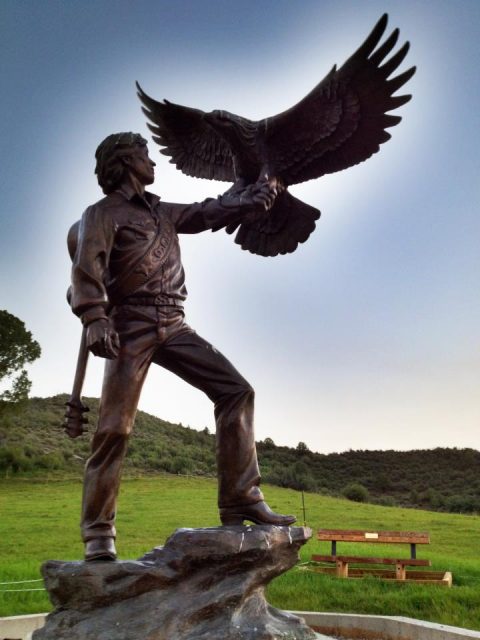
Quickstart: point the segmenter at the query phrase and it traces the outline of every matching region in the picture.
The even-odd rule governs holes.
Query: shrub
[[[65,462],[63,456],[58,452],[51,452],[53,453],[42,454],[36,457],[34,460],[35,467],[42,469],[49,470],[59,469],[64,468]]]
[[[469,495],[455,495],[448,498],[445,502],[445,507],[449,512],[458,513],[474,513],[480,509],[480,501],[473,496]]]
[[[351,483],[344,488],[342,494],[348,499],[352,501],[359,502],[364,502],[368,501],[369,495],[367,488],[362,485],[358,483]]]
[[[26,456],[22,448],[18,447],[0,447],[0,469],[6,470],[10,468],[13,472],[24,471],[28,470],[32,468],[32,460]]]

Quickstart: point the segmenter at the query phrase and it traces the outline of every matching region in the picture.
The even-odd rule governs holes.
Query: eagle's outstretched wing
[[[167,156],[171,156],[170,162],[186,174],[195,177],[231,182],[235,181],[232,153],[230,147],[222,137],[216,133],[214,129],[207,124],[203,118],[204,112],[200,110],[179,105],[166,101],[158,102],[146,94],[137,82],[138,96],[144,105],[142,109],[149,120],[155,124],[147,124],[153,134],[153,138],[162,148],[161,153]]]
[[[387,15],[384,14],[365,41],[340,69],[334,68],[305,98],[288,110],[276,116],[266,119],[266,143],[271,163],[275,168],[276,174],[282,176],[286,184],[296,184],[347,168],[364,161],[379,150],[379,145],[387,141],[391,136],[385,129],[399,123],[401,118],[387,113],[409,101],[410,95],[393,96],[395,92],[407,82],[415,72],[415,66],[392,79],[388,79],[405,58],[410,44],[406,43],[386,62],[380,66],[397,42],[399,32],[396,28],[388,39],[375,50],[387,27]]]
[[[258,122],[249,122],[248,135],[241,126],[242,117],[227,114],[228,125],[237,128],[237,143],[244,146],[235,150],[235,167],[239,161],[241,170],[239,177],[260,175],[267,168],[270,176],[282,179],[287,186],[339,171],[364,161],[379,150],[379,146],[391,137],[386,129],[399,123],[401,118],[387,113],[410,101],[411,95],[393,95],[415,74],[415,67],[389,79],[405,58],[409,48],[408,42],[384,62],[397,43],[399,33],[398,28],[378,47],[387,25],[386,13],[378,22],[366,40],[339,70],[334,68],[305,98],[285,112]],[[186,174],[191,176],[232,182],[236,181],[233,151],[227,138],[222,136],[222,122],[216,121],[216,112],[211,112],[209,124],[203,111],[166,102],[157,102],[144,93],[137,82],[138,94],[144,105],[143,111],[152,123],[148,125],[154,134],[153,138],[162,148],[161,153],[172,157],[170,161]],[[270,256],[291,252],[313,232],[320,212],[285,192],[276,201],[271,211],[254,222],[237,224],[226,229],[231,233],[238,229],[235,241],[245,249],[260,255]]]

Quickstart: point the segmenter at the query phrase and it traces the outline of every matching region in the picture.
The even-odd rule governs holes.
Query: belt
[[[159,295],[157,296],[153,296],[141,297],[133,296],[124,298],[119,304],[122,305],[158,306],[171,306],[178,307],[183,309],[183,300],[176,298],[171,297],[164,295]]]

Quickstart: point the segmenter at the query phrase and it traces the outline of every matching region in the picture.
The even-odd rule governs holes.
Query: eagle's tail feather
[[[235,238],[235,243],[239,244],[243,249],[255,254],[270,257],[280,254],[292,253],[297,248],[298,244],[306,241],[315,228],[315,222],[320,216],[319,210],[294,197],[287,190],[278,196],[272,209],[263,216],[258,218],[253,222],[245,222],[229,225],[226,229],[227,233],[232,233],[238,228]]]

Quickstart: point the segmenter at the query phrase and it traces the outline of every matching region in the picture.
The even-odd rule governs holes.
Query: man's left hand
[[[249,194],[254,204],[262,208],[266,211],[269,211],[274,205],[276,197],[285,190],[283,183],[280,179],[274,178],[258,181],[248,187],[245,191],[250,192]]]

